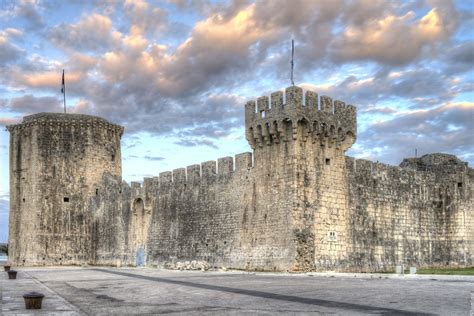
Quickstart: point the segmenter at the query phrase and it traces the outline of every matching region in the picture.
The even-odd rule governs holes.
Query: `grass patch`
[[[417,269],[417,274],[430,274],[451,275],[474,275],[474,267],[470,267],[466,268],[427,268]]]

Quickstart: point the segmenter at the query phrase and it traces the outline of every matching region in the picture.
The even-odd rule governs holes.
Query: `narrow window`
[[[329,166],[330,164],[330,158],[326,158],[325,160],[325,164]]]
[[[111,161],[115,161],[115,156],[113,153],[111,156]]]
[[[463,183],[461,182],[460,182],[457,184],[458,188],[462,188],[463,187]]]
[[[97,187],[95,192],[96,196],[98,195],[99,191],[99,189]]]
[[[64,202],[69,202],[69,197],[64,197],[63,201],[64,199]]]

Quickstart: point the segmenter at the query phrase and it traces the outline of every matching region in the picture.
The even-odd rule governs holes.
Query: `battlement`
[[[59,113],[48,113],[44,112],[24,117],[21,123],[10,125],[6,127],[9,132],[16,130],[20,130],[29,128],[33,126],[54,127],[67,126],[77,128],[97,128],[114,131],[122,137],[124,130],[122,126],[108,122],[108,121],[102,118],[94,116],[81,114]]]
[[[253,149],[260,147],[298,139],[305,142],[309,137],[315,144],[317,140],[322,145],[343,147],[344,150],[348,149],[355,140],[357,131],[356,112],[356,107],[352,105],[347,105],[343,102],[338,100],[333,101],[329,96],[319,96],[316,92],[306,91],[303,100],[303,89],[296,86],[286,88],[284,96],[282,91],[275,92],[269,96],[263,96],[254,101],[248,101],[245,107],[246,138]]]
[[[236,173],[243,172],[249,170],[253,167],[252,153],[248,152],[238,154],[233,157],[225,157],[214,160],[204,162],[200,164],[196,164],[188,166],[185,168],[179,168],[169,171],[161,172],[158,177],[148,178],[144,178],[143,187],[140,182],[131,182],[130,187],[133,189],[139,189],[144,188],[146,192],[152,188],[166,188],[172,185],[193,184],[209,184],[219,179],[223,180],[228,179]]]

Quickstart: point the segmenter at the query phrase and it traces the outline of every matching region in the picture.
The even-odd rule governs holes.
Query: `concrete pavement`
[[[21,268],[18,280],[7,280],[6,272],[0,277],[2,308],[3,315],[27,315],[21,295],[25,292],[33,290],[43,292],[46,296],[42,313],[49,315],[124,315],[147,314],[255,315],[291,314],[304,315],[332,314],[342,315],[469,315],[472,307],[471,298],[474,291],[474,277],[458,276],[430,276],[422,275],[408,276],[324,273],[292,274],[228,272],[173,271],[156,269],[51,267],[47,268]]]

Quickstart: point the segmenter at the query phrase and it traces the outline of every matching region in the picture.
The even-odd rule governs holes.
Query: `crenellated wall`
[[[303,100],[303,91],[298,87],[286,88],[286,95],[279,91],[246,104],[246,137],[254,152],[227,157],[161,173],[156,177],[144,179],[143,183],[122,184],[124,217],[116,227],[123,230],[123,243],[98,249],[96,263],[134,265],[138,248],[146,249],[146,264],[162,266],[178,261],[205,260],[213,266],[223,266],[241,269],[280,271],[337,270],[350,271],[385,271],[400,263],[422,266],[468,265],[473,263],[473,170],[453,156],[437,154],[406,160],[398,167],[349,158],[343,155],[356,139],[356,108],[322,95],[319,103],[317,94],[307,91]],[[124,252],[117,256],[116,249]]]
[[[163,265],[179,260],[204,260],[216,266],[230,266],[242,269],[258,269],[285,270],[293,264],[295,256],[293,233],[286,210],[292,201],[285,201],[285,195],[278,196],[275,187],[278,178],[262,175],[262,169],[254,166],[251,153],[243,153],[235,156],[235,165],[233,157],[226,157],[196,165],[160,173],[158,177],[145,178],[143,185],[133,182],[130,188],[126,184],[122,184],[122,191],[131,194],[123,198],[129,203],[121,203],[125,214],[128,210],[127,220],[116,219],[120,225],[113,223],[109,215],[106,220],[103,215],[97,216],[97,227],[114,227],[125,233],[123,253],[118,256],[114,251],[120,248],[117,244],[100,243],[112,234],[107,230],[97,231],[99,246],[96,250],[98,264],[123,264],[135,265],[135,256],[138,248],[145,247],[147,264]],[[105,193],[118,190],[109,179],[100,191]],[[144,202],[144,213],[136,212],[134,206],[139,200]],[[103,208],[117,209],[117,205],[103,204]],[[107,201],[112,197],[101,195],[100,200]],[[142,231],[145,231],[146,238],[142,239]],[[264,195],[274,195],[274,198],[264,197]],[[142,225],[133,225],[135,221]],[[113,209],[105,213],[113,213]]]
[[[429,266],[472,265],[474,258],[474,192],[473,187],[474,171],[454,156],[445,154],[431,154],[418,158],[405,159],[399,167],[363,160],[347,158],[350,207],[350,237],[352,249],[349,262],[353,270],[389,270],[396,264],[408,264],[420,267]]]
[[[419,266],[472,266],[474,258],[474,170],[451,154],[432,154],[404,160],[399,167],[346,157],[345,153],[357,139],[356,107],[309,91],[294,86],[245,104],[245,134],[253,153],[248,152],[161,173],[157,176],[128,184],[121,177],[120,150],[120,137],[124,129],[95,117],[67,115],[51,115],[51,123],[42,123],[39,115],[30,127],[29,118],[21,125],[11,127],[11,192],[10,240],[14,248],[13,260],[27,265],[58,264],[137,265],[137,255],[143,248],[145,265],[167,266],[178,261],[205,260],[212,266],[251,270],[288,271],[336,270],[343,271],[386,271],[401,263]],[[72,198],[69,204],[61,200],[65,195]]]

